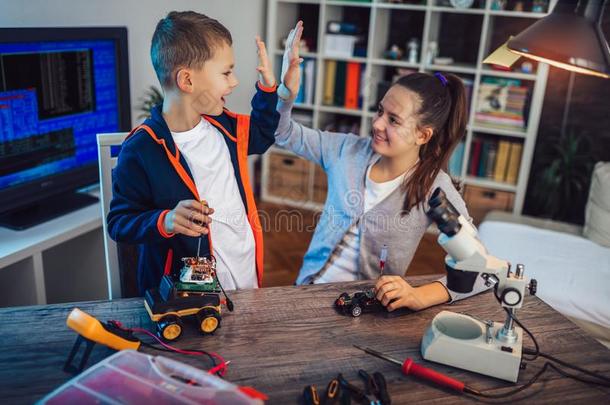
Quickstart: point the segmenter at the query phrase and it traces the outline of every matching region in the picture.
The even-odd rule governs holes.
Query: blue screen
[[[28,43],[0,43],[0,189],[17,185],[55,174],[61,173],[97,162],[96,133],[119,131],[119,116],[116,42],[112,40],[84,40]]]

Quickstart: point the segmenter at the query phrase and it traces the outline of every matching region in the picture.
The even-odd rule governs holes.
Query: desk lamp
[[[610,78],[610,49],[601,27],[603,15],[607,0],[559,0],[556,4],[552,12],[532,25],[516,36],[510,38],[508,42],[485,59],[482,63],[494,63],[509,67],[521,56],[574,72],[605,78]]]

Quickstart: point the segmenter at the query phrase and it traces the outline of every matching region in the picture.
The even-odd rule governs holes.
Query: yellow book
[[[337,63],[335,60],[327,60],[325,63],[325,76],[323,96],[323,104],[328,105],[334,105],[334,98],[335,82]]]
[[[523,146],[520,142],[515,142],[511,143],[510,152],[506,177],[506,182],[513,184],[517,184],[518,175],[520,167],[522,150]]]
[[[503,140],[499,142],[497,155],[496,156],[496,162],[494,172],[494,180],[500,182],[504,182],[506,177],[506,171],[508,163],[510,148],[510,142]]]

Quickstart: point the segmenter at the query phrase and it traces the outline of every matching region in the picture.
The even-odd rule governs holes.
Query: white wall
[[[241,113],[250,113],[249,101],[254,92],[254,84],[257,79],[257,55],[254,37],[258,34],[264,37],[266,0],[73,0],[0,0],[0,27],[96,26],[127,26],[128,35],[132,120],[133,124],[137,124],[137,116],[141,114],[137,110],[140,100],[150,85],[159,86],[150,59],[149,51],[151,38],[157,22],[172,10],[193,10],[217,19],[229,29],[233,38],[236,61],[236,73],[240,83],[238,87],[228,99],[228,108]]]

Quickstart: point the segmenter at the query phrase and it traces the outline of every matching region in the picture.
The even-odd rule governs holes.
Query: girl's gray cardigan
[[[363,210],[366,171],[368,166],[381,157],[373,152],[370,137],[364,138],[351,134],[335,133],[307,128],[291,119],[292,102],[279,101],[280,121],[275,135],[277,145],[321,166],[328,176],[328,193],[324,208],[315,231],[296,282],[302,284],[310,283],[329,259],[333,250],[353,224],[357,223],[360,230],[359,270],[362,279],[373,279],[379,277],[379,257],[382,245],[388,245],[388,254],[383,274],[405,275],[421,239],[431,222],[425,213],[428,207],[427,203],[413,207],[407,215],[400,214],[405,195],[400,187],[364,215]],[[449,200],[464,217],[470,219],[464,201],[445,172],[441,171],[436,178],[429,193],[441,186]],[[479,276],[472,293],[460,294],[448,290],[452,301],[475,294],[485,289],[483,281]],[[446,286],[446,277],[437,280]],[[439,267],[444,267],[444,263],[439,263]]]

